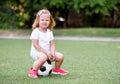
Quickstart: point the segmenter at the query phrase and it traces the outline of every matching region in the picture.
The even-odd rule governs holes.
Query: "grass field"
[[[74,29],[76,28],[65,29],[61,28],[62,29],[56,29],[55,27],[54,34],[56,36],[87,36],[92,37],[90,36],[95,37],[120,37],[120,28],[113,29],[115,28],[112,29],[108,28],[78,28]],[[15,29],[1,30],[0,28],[0,35],[5,35],[3,34],[8,35],[13,35],[17,36],[18,35],[23,35],[21,36],[26,35],[30,35],[30,34],[32,30],[30,29]]]
[[[69,70],[70,74],[64,76],[58,75],[52,75],[45,77],[41,77],[37,79],[32,79],[28,77],[28,70],[31,66],[33,62],[33,61],[29,55],[30,47],[31,43],[30,40],[25,40],[5,39],[0,39],[0,84],[120,84],[120,43],[118,42],[104,42],[84,41],[67,41],[57,40],[55,41],[57,50],[61,52],[65,55],[65,60],[63,64],[63,68]]]
[[[76,28],[73,28],[69,29],[56,29],[54,32],[55,35],[62,36],[87,36],[92,37],[90,36],[95,37],[120,37],[120,28],[116,29],[101,28],[82,28],[74,29]]]

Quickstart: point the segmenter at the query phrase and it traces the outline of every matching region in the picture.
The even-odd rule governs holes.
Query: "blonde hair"
[[[39,19],[41,15],[41,14],[45,13],[46,15],[46,13],[50,15],[50,23],[48,27],[49,29],[53,31],[53,29],[56,24],[49,10],[45,9],[43,9],[39,11],[38,12],[36,15],[35,21],[33,22],[32,29],[34,29],[40,26],[39,23]]]

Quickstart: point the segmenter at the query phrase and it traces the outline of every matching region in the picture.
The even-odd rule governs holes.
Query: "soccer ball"
[[[47,76],[51,74],[52,70],[52,65],[50,60],[47,60],[41,67],[38,71],[38,75]]]

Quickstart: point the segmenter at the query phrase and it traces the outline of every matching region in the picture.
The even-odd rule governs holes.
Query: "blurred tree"
[[[34,17],[36,12],[41,9],[44,8],[46,8],[50,10],[54,17],[57,22],[58,20],[62,22],[64,27],[67,27],[67,23],[68,17],[70,12],[78,13],[79,14],[84,11],[85,17],[87,16],[90,20],[88,21],[92,23],[96,22],[96,20],[100,15],[107,16],[112,16],[114,21],[113,20],[113,25],[114,25],[116,21],[114,20],[117,20],[115,16],[116,15],[115,12],[119,10],[120,11],[118,7],[119,5],[117,4],[120,4],[120,0],[2,0],[1,2],[0,0],[0,5],[3,6],[3,5],[8,6],[15,11],[15,15],[17,23],[17,27],[23,28],[23,27],[27,28],[25,27],[31,27],[33,21],[35,17]]]

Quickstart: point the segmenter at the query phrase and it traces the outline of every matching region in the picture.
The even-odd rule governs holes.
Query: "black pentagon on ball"
[[[47,69],[45,68],[47,67],[43,66],[40,68],[41,72],[43,72]]]
[[[51,64],[51,61],[49,60],[46,61],[48,62],[46,63]]]

